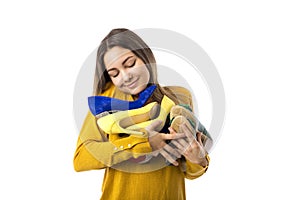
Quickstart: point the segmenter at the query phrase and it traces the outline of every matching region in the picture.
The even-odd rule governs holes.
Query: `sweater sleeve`
[[[194,179],[199,177],[204,174],[207,170],[210,159],[208,155],[206,155],[207,162],[207,166],[202,166],[198,164],[192,163],[186,159],[184,164],[185,166],[185,170],[184,172],[185,178],[190,179]],[[174,86],[172,86],[167,89],[169,89],[175,94],[177,99],[180,104],[187,104],[193,111],[193,105],[192,96],[191,94],[186,88],[182,87]]]
[[[95,169],[101,169],[106,167],[110,167],[123,161],[127,160],[132,157],[138,157],[139,155],[151,152],[152,150],[147,137],[145,138],[129,137],[121,139],[116,143],[111,143],[107,138],[103,131],[99,129],[96,122],[96,118],[89,112],[88,112],[79,135],[76,149],[73,162],[75,171],[83,171]]]
[[[189,179],[193,179],[197,178],[201,176],[207,171],[208,167],[208,165],[207,163],[207,165],[207,166],[202,166],[199,164],[191,163],[190,161],[186,160],[186,171],[184,172],[185,178]],[[210,162],[209,161],[210,159],[208,155],[206,155],[207,162],[208,164]]]

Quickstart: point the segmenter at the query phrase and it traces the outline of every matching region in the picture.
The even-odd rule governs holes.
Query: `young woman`
[[[208,167],[209,158],[201,140],[201,131],[194,137],[192,132],[187,126],[183,126],[180,133],[169,127],[169,120],[154,120],[144,129],[145,135],[141,137],[124,135],[112,140],[113,136],[106,133],[97,122],[98,117],[88,112],[80,133],[74,158],[74,167],[76,171],[82,171],[96,169],[105,169],[105,174],[103,182],[101,199],[105,200],[126,199],[134,200],[147,199],[157,200],[162,199],[185,199],[185,178],[194,179],[205,173]],[[184,104],[192,108],[191,94],[185,88],[172,86],[168,87],[161,87],[157,80],[157,74],[155,58],[151,50],[139,36],[127,29],[113,29],[102,41],[98,49],[94,82],[94,95],[109,97],[125,101],[134,102],[144,97],[143,95],[148,92],[148,97],[141,107],[156,102],[161,105],[161,110],[168,109],[164,107],[169,104]],[[154,91],[149,95],[148,88],[155,85]]]

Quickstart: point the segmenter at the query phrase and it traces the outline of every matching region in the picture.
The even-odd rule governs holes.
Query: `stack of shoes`
[[[201,140],[207,152],[209,151],[212,145],[213,141],[211,137],[205,128],[189,109],[186,105],[177,105],[170,99],[166,96],[164,96],[160,106],[157,102],[153,102],[139,108],[127,110],[120,111],[110,114],[108,114],[97,119],[97,124],[100,129],[105,133],[109,135],[109,141],[113,142],[126,137],[148,137],[148,134],[145,128],[155,121],[158,120],[162,121],[161,125],[157,129],[158,132],[163,128],[168,116],[170,116],[170,126],[177,132],[182,132],[180,126],[185,123],[196,138],[196,132],[202,132]]]
[[[173,101],[166,96],[164,96],[160,105],[156,102],[150,103],[140,108],[130,110],[122,111],[107,115],[100,118],[97,121],[98,127],[102,130],[107,134],[109,134],[109,140],[113,142],[118,139],[129,136],[129,135],[137,137],[148,137],[148,134],[145,128],[155,121],[159,120],[163,122],[157,129],[158,132],[162,129],[171,109],[175,104]]]
[[[108,138],[111,143],[116,145],[120,139],[124,139],[129,141],[135,137],[146,138],[148,137],[148,133],[145,128],[154,122],[154,121],[158,120],[162,122],[159,127],[156,127],[156,131],[160,131],[163,128],[171,109],[175,104],[171,99],[164,95],[160,106],[157,102],[150,103],[142,107],[134,109],[122,111],[118,111],[114,113],[103,116],[97,120],[97,125],[104,133],[108,134]],[[151,154],[141,154],[139,155],[133,155],[130,161],[142,164],[148,162],[152,158]]]

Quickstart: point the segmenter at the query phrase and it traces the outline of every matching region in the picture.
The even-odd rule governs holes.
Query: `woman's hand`
[[[181,127],[180,127],[183,133],[186,137],[175,140],[171,142],[184,157],[188,160],[193,163],[203,165],[201,166],[206,166],[208,163],[206,156],[207,153],[202,143],[201,138],[202,133],[201,132],[197,132],[196,137],[197,135],[197,139],[194,137],[192,132],[188,129],[186,125],[182,124]],[[178,134],[183,134],[181,133],[176,133],[175,130],[170,127],[169,130],[171,134],[171,135]]]
[[[155,121],[147,127],[146,126],[147,133],[148,131],[149,142],[151,146],[153,151],[153,155],[156,156],[160,154],[169,162],[176,166],[178,166],[177,158],[181,157],[181,155],[179,151],[175,148],[171,146],[166,143],[166,140],[173,140],[182,138],[186,137],[184,133],[169,134],[161,133],[157,132],[157,127],[161,126],[162,121]]]

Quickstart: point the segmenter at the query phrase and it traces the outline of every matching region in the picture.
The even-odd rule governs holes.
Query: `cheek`
[[[112,83],[116,86],[117,86],[117,87],[121,85],[121,81],[119,77],[117,78],[111,78]]]
[[[142,72],[141,70],[142,75],[145,80],[145,81],[149,81],[150,79],[150,74],[147,68],[145,67],[144,66]]]

